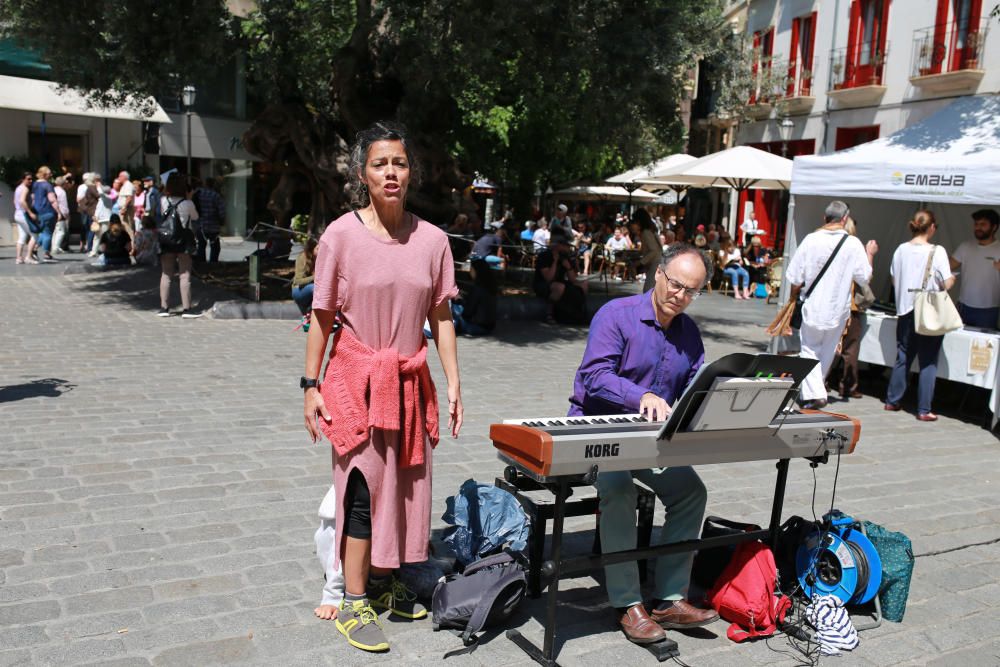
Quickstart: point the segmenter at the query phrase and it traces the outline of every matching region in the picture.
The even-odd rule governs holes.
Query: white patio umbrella
[[[731,188],[739,193],[751,188],[766,189],[789,189],[793,161],[749,146],[737,146],[686,163],[653,177],[640,179],[644,186],[673,183],[685,183],[691,186]],[[735,233],[737,197],[733,197],[730,213],[730,232]]]
[[[644,184],[642,180],[656,177],[674,170],[684,164],[694,161],[696,158],[687,154],[679,153],[662,158],[652,163],[631,169],[615,176],[608,178],[605,182],[612,185],[616,185],[623,188],[631,194],[641,188],[661,191],[668,188],[675,190],[679,195],[691,186],[684,184],[676,184],[658,183],[658,187]],[[631,206],[631,198],[628,205]]]
[[[627,193],[617,186],[573,186],[554,191],[552,196],[562,199],[576,201],[626,201],[631,198],[644,203],[651,203],[659,197],[655,194],[644,190],[639,190],[632,193]]]

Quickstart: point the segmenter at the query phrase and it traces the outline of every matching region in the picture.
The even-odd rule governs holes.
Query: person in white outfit
[[[336,521],[336,498],[335,487],[331,485],[319,508],[320,525],[314,536],[317,556],[324,570],[325,576],[325,581],[320,604],[313,612],[317,617],[324,620],[331,620],[335,619],[344,596],[345,590],[345,581],[342,568],[334,566]]]
[[[802,323],[800,331],[801,357],[820,360],[820,364],[805,378],[800,387],[802,407],[814,409],[825,407],[828,403],[825,382],[850,313],[851,286],[855,281],[860,285],[867,285],[871,278],[874,255],[878,252],[878,244],[872,239],[864,247],[858,238],[848,235],[844,228],[850,216],[849,207],[843,201],[832,201],[825,210],[825,223],[820,229],[807,235],[795,250],[786,273],[791,289],[790,298],[796,300],[801,296],[805,299],[802,311]],[[820,280],[816,282],[817,277],[832,256],[832,260]]]

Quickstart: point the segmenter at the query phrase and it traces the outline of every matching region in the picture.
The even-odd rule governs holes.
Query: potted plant
[[[979,49],[981,41],[981,34],[978,32],[969,32],[966,37],[966,45],[964,50],[966,57],[964,60],[964,69],[978,69],[978,61]]]
[[[811,82],[812,74],[811,70],[803,69],[801,72],[800,95],[807,96],[811,93]]]

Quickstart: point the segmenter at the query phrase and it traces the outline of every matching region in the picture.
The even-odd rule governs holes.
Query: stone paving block
[[[153,598],[152,588],[147,586],[134,586],[129,587],[83,594],[66,598],[64,602],[68,614],[82,615],[108,611],[115,611],[126,609],[140,608],[152,602]]]
[[[257,652],[253,641],[246,637],[234,637],[226,639],[192,644],[186,646],[171,648],[159,653],[151,663],[157,667],[188,667],[192,665],[214,665],[243,664],[256,658]]]
[[[68,560],[86,559],[107,554],[111,551],[110,546],[104,542],[87,542],[78,544],[60,544],[37,548],[31,554],[32,561],[41,563],[48,562],[58,562]]]
[[[231,636],[240,635],[247,636],[251,633],[256,634],[265,629],[286,626],[294,624],[298,618],[294,610],[286,606],[269,606],[255,609],[243,609],[234,613],[221,615],[212,620],[219,626],[219,633],[224,636]],[[330,631],[337,632],[335,627],[330,623]]]
[[[28,649],[15,649],[17,650],[0,651],[0,667],[29,667],[33,665],[31,653]]]
[[[251,568],[246,571],[245,575],[248,582],[258,585],[266,585],[283,582],[300,582],[309,578],[302,565],[294,561],[284,561]]]
[[[62,500],[71,501],[96,496],[131,493],[135,490],[132,486],[122,483],[112,483],[108,484],[103,484],[83,486],[72,486],[57,493]]]
[[[124,657],[119,659],[103,660],[86,664],[84,667],[149,667],[151,664],[148,659],[141,657]]]
[[[170,531],[167,532],[167,537],[172,541],[178,543],[183,543],[216,540],[236,537],[244,533],[237,524],[212,524]]]
[[[188,598],[207,595],[237,591],[243,587],[242,576],[235,574],[229,574],[180,580],[156,585],[154,589],[157,599],[167,600]]]
[[[49,633],[54,640],[70,640],[79,638],[98,637],[110,638],[123,636],[131,630],[142,626],[143,621],[140,610],[130,610],[99,613],[92,615],[76,616],[56,622],[50,624]]]
[[[195,618],[207,617],[235,610],[236,604],[231,595],[221,596],[202,596],[167,602],[148,605],[143,608],[143,613],[148,623],[156,625],[163,625],[185,621]]]
[[[37,648],[33,653],[33,657],[37,665],[50,665],[54,667],[63,667],[69,664],[77,664],[112,658],[124,654],[125,650],[122,640],[118,638],[102,639],[86,639],[55,645]]]
[[[49,637],[43,627],[27,625],[25,626],[0,628],[0,651],[29,647],[39,644],[43,644],[49,642]]]
[[[37,601],[13,603],[0,605],[0,627],[14,625],[30,624],[57,618],[61,615],[60,603],[50,600],[48,601]]]
[[[80,574],[75,576],[52,579],[47,582],[48,589],[52,595],[62,598],[73,595],[94,592],[99,590],[126,587],[129,583],[129,579],[125,572],[118,571],[100,571],[102,572]]]
[[[128,633],[121,636],[129,656],[138,653],[148,654],[162,650],[166,647],[193,642],[207,641],[219,636],[219,630],[212,619],[200,618],[165,625],[145,624],[130,629]]]
[[[78,505],[73,503],[62,503],[51,502],[43,504],[23,505],[8,506],[0,513],[4,521],[12,519],[32,519],[55,515],[63,515],[78,512],[82,508]]]

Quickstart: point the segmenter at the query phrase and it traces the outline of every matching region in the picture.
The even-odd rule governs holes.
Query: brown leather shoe
[[[641,644],[649,644],[664,640],[667,636],[664,631],[648,614],[643,604],[636,604],[629,608],[621,618],[619,622],[627,638],[634,643]]]
[[[859,399],[865,396],[861,391],[855,389],[849,392],[840,392],[842,398],[852,398]]]
[[[712,609],[701,609],[694,606],[685,600],[676,600],[670,608],[660,611],[654,608],[650,613],[650,618],[664,628],[681,629],[700,627],[716,621],[719,617],[717,612]]]

